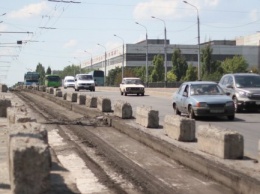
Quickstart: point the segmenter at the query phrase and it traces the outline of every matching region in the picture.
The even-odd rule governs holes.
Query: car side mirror
[[[226,94],[228,97],[231,93],[230,92],[226,92]]]
[[[77,81],[76,77],[75,80],[76,81]]]
[[[183,96],[187,97],[189,95],[187,94],[189,93],[185,92],[184,91]]]

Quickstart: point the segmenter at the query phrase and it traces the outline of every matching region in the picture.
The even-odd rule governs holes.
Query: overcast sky
[[[74,3],[56,2],[45,0],[8,0],[0,2],[0,82],[8,84],[9,87],[19,81],[23,81],[24,74],[29,70],[34,70],[39,62],[47,69],[48,65],[53,70],[61,70],[72,63],[77,64],[81,62],[104,53],[104,48],[97,45],[98,43],[104,46],[107,50],[122,46],[122,39],[127,44],[132,44],[145,39],[146,27],[149,39],[164,39],[164,23],[165,21],[167,32],[167,39],[169,39],[171,44],[197,44],[197,7],[200,20],[200,30],[201,42],[212,40],[234,40],[236,37],[253,34],[260,30],[260,5],[259,0],[252,0],[248,1],[240,0],[187,0],[193,7],[179,0],[75,0]],[[23,40],[23,45],[17,46],[16,40]],[[150,16],[154,16],[160,19],[154,19]],[[135,22],[139,22],[142,26],[136,24]],[[114,34],[115,34],[123,39],[114,36]]]

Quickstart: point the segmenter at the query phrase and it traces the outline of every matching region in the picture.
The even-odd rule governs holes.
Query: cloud
[[[177,9],[176,9],[179,3],[178,1],[170,0],[150,0],[150,1],[138,3],[134,10],[134,12],[133,14],[135,19],[150,19],[152,15],[155,15],[157,17],[175,16],[176,17],[178,16]]]
[[[169,17],[174,19],[175,18],[180,18],[187,14],[188,11],[190,14],[190,10],[184,10],[185,6],[185,5],[182,0],[149,0],[149,1],[138,3],[135,8],[133,14],[135,19],[147,19],[154,15],[154,16],[164,18]],[[221,0],[187,0],[189,3],[195,6],[199,9],[203,7],[215,7],[219,5],[220,1]]]
[[[73,39],[70,40],[66,43],[65,43],[63,47],[65,48],[69,48],[74,47],[77,45],[77,40]]]
[[[249,14],[250,19],[253,21],[259,20],[258,19],[258,10],[256,9],[252,10],[251,11]]]
[[[205,5],[208,6],[215,6],[219,5],[219,0],[204,0]]]
[[[8,14],[8,17],[13,18],[21,19],[28,18],[32,17],[36,15],[40,15],[43,11],[48,10],[48,6],[47,6],[46,2],[42,2],[35,4],[31,4],[26,6],[19,10],[11,12],[12,13]]]

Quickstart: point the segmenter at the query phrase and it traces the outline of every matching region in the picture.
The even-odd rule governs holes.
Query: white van
[[[89,74],[77,74],[75,77],[75,91],[79,91],[81,89],[89,90],[91,91],[95,91],[95,82],[93,76]]]
[[[66,76],[64,79],[63,85],[65,89],[68,87],[73,87],[74,89],[75,83],[75,78],[72,76]]]

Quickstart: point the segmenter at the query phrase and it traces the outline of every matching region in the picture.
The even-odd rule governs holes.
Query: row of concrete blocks
[[[16,107],[12,107],[10,99],[0,100],[0,109],[2,109],[4,113],[2,116],[7,118],[9,122],[9,132],[7,144],[8,150],[8,154],[9,174],[10,178],[11,192],[15,194],[26,193],[50,193],[50,179],[51,161],[51,157],[48,142],[48,138],[47,131],[44,126],[38,124],[36,120],[24,106]]]
[[[8,88],[7,85],[3,84],[0,84],[0,92],[7,92]]]
[[[164,119],[164,125],[163,127],[165,132],[169,137],[178,141],[187,142],[193,142],[197,141],[198,149],[202,151],[216,156],[225,159],[239,159],[243,158],[244,154],[244,140],[242,135],[236,132],[216,127],[216,126],[205,125],[199,126],[196,139],[196,129],[195,120],[183,117],[176,115],[166,115]],[[81,105],[85,105],[88,107],[98,108],[101,112],[111,112],[111,102],[108,98],[88,96],[82,94],[74,93],[65,93],[64,99],[72,102],[76,102]],[[152,107],[147,107],[143,106],[136,108],[136,122],[142,126],[148,128],[159,128],[159,113],[157,110],[153,110]],[[114,108],[114,115],[119,117],[123,119],[127,119],[132,118],[132,108],[130,104],[126,102],[120,101],[116,101]],[[56,96],[62,96],[61,91],[56,89],[51,88],[47,88],[47,92],[55,95]],[[260,140],[259,142],[259,151],[260,149]]]

